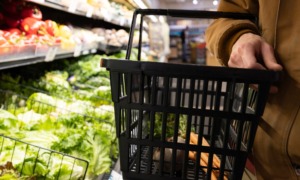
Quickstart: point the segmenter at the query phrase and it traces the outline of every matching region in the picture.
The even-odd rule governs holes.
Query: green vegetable
[[[90,112],[91,116],[97,118],[95,119],[103,120],[101,121],[107,122],[111,124],[114,124],[114,107],[111,105],[102,105],[100,106],[95,108],[94,111],[92,111]]]
[[[174,132],[176,119],[176,114],[168,114],[166,120],[166,124],[165,135],[166,139],[173,137],[174,137],[175,131]],[[160,139],[162,138],[163,126],[163,113],[162,113],[159,112],[155,114],[154,125],[154,137]],[[178,132],[177,132],[179,136],[183,136],[184,137],[186,132],[187,118],[187,116],[185,115],[181,115],[179,116],[178,127]],[[148,128],[150,128],[150,120],[148,120]]]
[[[0,129],[5,130],[11,130],[18,127],[18,121],[17,117],[13,115],[13,114],[5,110],[1,109],[0,110]]]
[[[34,93],[26,100],[27,107],[30,111],[31,109],[38,113],[42,114],[49,113],[50,113],[57,110],[55,109],[63,109],[66,107],[66,103],[63,101],[55,98],[46,94],[37,92],[39,93]]]
[[[110,79],[106,77],[96,76],[90,78],[83,84],[88,85],[89,85],[93,87],[106,86],[110,86]]]
[[[55,71],[46,72],[44,76],[39,79],[35,84],[35,87],[46,91],[50,93],[50,94],[64,96],[70,97],[68,96],[71,95],[72,88],[68,81],[68,76],[69,78],[68,72],[55,70]]]
[[[105,56],[97,56],[89,55],[74,61],[67,60],[68,67],[61,67],[60,70],[48,70],[39,78],[39,82],[30,79],[26,81],[29,85],[39,89],[32,88],[25,91],[24,88],[13,88],[16,84],[6,86],[16,92],[2,94],[1,105],[5,103],[5,113],[0,112],[0,123],[5,126],[0,128],[0,133],[22,140],[47,149],[53,149],[77,157],[85,159],[89,162],[88,174],[86,179],[91,179],[95,178],[99,175],[110,171],[112,163],[118,156],[118,147],[114,121],[114,109],[111,100],[109,73],[106,69],[100,67],[100,59]],[[77,161],[73,167],[72,160],[63,162],[60,167],[61,157],[56,155],[47,160],[47,153],[40,154],[39,160],[35,161],[39,163],[35,170],[33,166],[36,152],[30,149],[26,158],[23,153],[24,147],[17,145],[14,153],[13,162],[14,166],[19,168],[25,159],[27,165],[21,178],[26,174],[31,174],[25,177],[31,177],[35,178],[48,176],[44,179],[69,179],[70,175],[74,179],[80,179],[82,176],[83,164]],[[13,142],[7,142],[0,155],[0,163],[10,161],[12,154]],[[26,82],[17,78],[17,83]],[[12,127],[16,127],[14,131],[10,131]],[[18,95],[25,95],[28,99]],[[45,163],[49,166],[44,167]],[[33,170],[38,172],[33,173]]]
[[[109,72],[104,68],[100,67],[100,59],[103,57],[99,55],[89,55],[82,58],[76,63],[73,64],[66,68],[66,71],[71,75],[70,82],[71,84],[78,83],[83,83],[85,82],[92,77],[100,76],[103,77],[109,77]]]
[[[39,114],[35,112],[32,110],[28,111],[27,112],[18,114],[17,117],[19,121],[22,125],[21,124],[21,129],[23,128],[28,130],[32,130],[41,129],[44,123],[45,124],[48,119],[49,116],[48,116],[44,114]],[[45,127],[42,128],[46,129]]]
[[[20,143],[16,143],[12,140],[5,139],[0,157],[0,162],[11,162],[14,166],[16,170],[21,177],[17,179],[36,179],[59,180],[72,179],[77,180],[82,178],[84,171],[85,167],[83,167],[79,160],[75,160],[74,158],[55,153],[35,147]],[[9,175],[4,177],[10,177]]]

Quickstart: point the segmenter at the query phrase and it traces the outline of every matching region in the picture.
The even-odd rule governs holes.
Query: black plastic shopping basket
[[[112,99],[114,103],[117,134],[119,141],[121,170],[124,179],[241,179],[243,174],[248,154],[251,150],[258,123],[264,110],[270,86],[277,78],[277,74],[273,72],[260,70],[202,66],[187,64],[170,64],[166,63],[133,61],[129,61],[132,39],[130,39],[127,55],[127,60],[102,59],[102,66],[106,67],[110,72]],[[211,18],[236,16],[236,14],[226,13],[199,12],[179,10],[138,10],[135,14],[178,15],[194,17],[195,13],[200,17]],[[132,28],[136,22],[134,16]],[[237,16],[242,18],[247,16]]]

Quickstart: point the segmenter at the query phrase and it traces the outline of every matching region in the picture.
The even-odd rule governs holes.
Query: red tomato
[[[32,5],[28,5],[24,7],[21,12],[21,17],[24,18],[30,17],[40,20],[42,19],[42,13],[40,9],[36,6]]]
[[[45,27],[48,34],[52,36],[57,36],[58,34],[58,26],[56,22],[52,20],[47,20],[45,21],[44,21],[46,26]]]
[[[37,34],[42,24],[41,21],[31,17],[28,17],[24,19],[23,20],[21,23],[21,27],[20,27],[22,31],[23,31],[27,34]]]

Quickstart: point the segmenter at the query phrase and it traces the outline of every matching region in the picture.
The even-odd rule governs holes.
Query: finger
[[[264,59],[264,63],[267,68],[268,69],[277,71],[281,71],[282,70],[282,66],[279,64],[278,64],[274,55],[274,51],[272,47],[273,46],[267,45],[269,44],[265,44],[263,45],[262,46],[262,52],[261,50],[263,61]]]
[[[242,60],[240,56],[237,56],[232,54],[228,62],[228,66],[231,67],[233,67],[238,68],[244,66],[242,64]]]
[[[260,69],[265,70],[266,68],[264,66],[257,62],[257,57],[254,55],[256,54],[254,49],[253,48],[253,47],[249,48],[245,48],[245,50],[243,54],[242,53],[242,57],[244,64],[243,62],[244,67],[243,68]]]

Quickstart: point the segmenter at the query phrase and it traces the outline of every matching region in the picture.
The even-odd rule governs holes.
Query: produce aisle
[[[41,66],[31,67],[24,67],[21,69],[16,69],[17,75],[13,75],[9,74],[4,71],[1,75],[0,89],[1,97],[1,134],[27,142],[45,148],[65,153],[89,161],[86,179],[91,179],[109,172],[117,158],[118,154],[113,115],[113,107],[110,100],[110,85],[107,77],[108,73],[100,68],[95,68],[99,63],[100,56],[96,55],[89,55],[72,60],[64,60],[59,63],[54,63],[46,68]],[[32,171],[36,177],[42,177],[47,174],[57,178],[58,172],[60,177],[69,176],[73,179],[80,179],[85,169],[79,163],[74,166],[69,166],[67,161],[62,164],[63,170],[53,169],[49,168],[48,161],[42,158],[38,158],[39,162],[39,168],[34,168],[35,165],[34,150],[28,150],[24,156],[17,157],[24,150],[21,144],[16,146],[12,146],[12,142],[2,138],[1,143],[4,148],[1,151],[0,162],[10,162],[11,157],[14,158],[12,166],[18,170],[22,167],[22,160],[26,161],[27,166],[23,169],[22,174],[32,178]],[[40,72],[34,78],[31,69],[39,67]]]
[[[129,26],[133,10],[122,4],[104,0],[100,4],[96,1],[63,1],[54,0],[37,1],[4,0],[0,2],[0,52],[1,56],[0,67],[0,178],[8,179],[41,179],[108,179],[119,155],[115,130],[114,111],[111,100],[110,83],[106,69],[100,67],[100,59],[106,57],[124,59],[128,36]],[[135,49],[131,54],[131,59],[136,59]],[[146,36],[143,42],[147,42]]]

